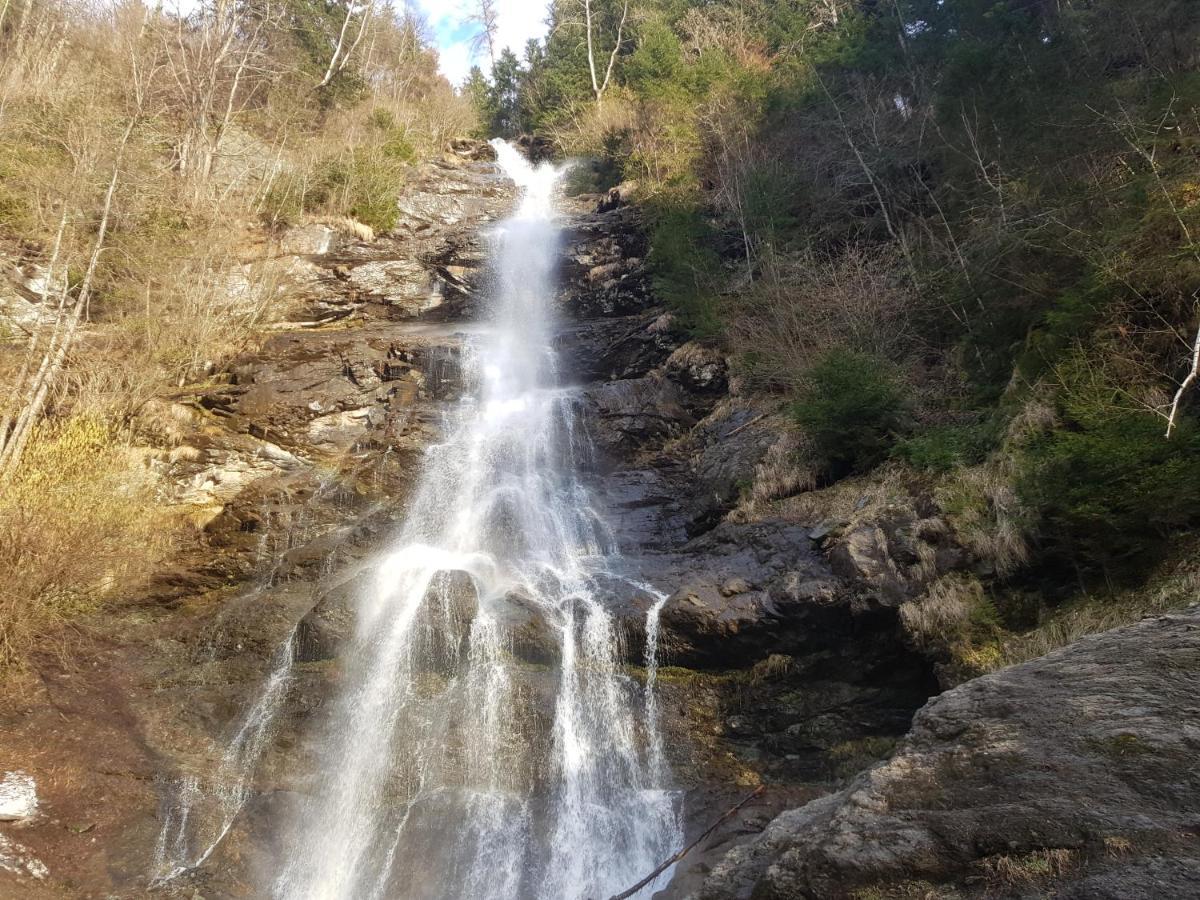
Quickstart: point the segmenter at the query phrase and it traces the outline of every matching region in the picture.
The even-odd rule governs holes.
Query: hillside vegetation
[[[144,466],[147,448],[171,448],[172,422],[151,415],[155,400],[207,379],[232,355],[247,348],[278,307],[281,295],[275,236],[284,228],[315,217],[362,235],[391,228],[397,215],[395,200],[409,166],[474,127],[473,111],[439,74],[418,22],[385,4],[317,3],[310,0],[203,0],[184,18],[138,2],[97,4],[67,0],[6,0],[0,6],[0,384],[0,591],[0,675],[13,672],[46,632],[135,585],[169,549],[174,526],[160,511]]]
[[[277,239],[285,228],[318,219],[366,237],[395,225],[395,197],[411,166],[459,135],[536,135],[564,155],[590,159],[571,175],[574,191],[602,191],[623,184],[647,212],[655,287],[682,329],[729,352],[745,390],[789,412],[798,437],[788,484],[846,493],[918,482],[936,500],[978,562],[973,574],[942,583],[904,616],[915,642],[942,646],[972,673],[1074,635],[1188,597],[1190,533],[1200,516],[1200,431],[1193,389],[1200,349],[1200,4],[1182,0],[553,0],[546,40],[530,42],[521,58],[506,49],[457,92],[441,78],[419,22],[387,4],[210,0],[184,18],[142,5],[9,0],[0,5],[0,379],[8,386],[0,414],[0,668],[12,668],[40,636],[150,572],[175,539],[144,474],[146,446],[170,447],[173,425],[150,414],[157,400],[207,380],[254,341],[281,304]]]
[[[555,0],[549,39],[498,59],[488,80],[476,71],[468,87],[492,134],[541,133],[565,153],[593,158],[580,190],[633,182],[653,225],[651,256],[659,290],[686,329],[733,352],[744,383],[791,409],[806,450],[793,461],[826,486],[850,477],[878,484],[897,479],[924,479],[980,561],[977,577],[943,587],[905,618],[918,635],[958,645],[983,669],[1012,657],[1011,634],[1073,616],[1067,632],[1113,624],[1110,614],[1085,611],[1153,594],[1145,578],[1176,562],[1200,513],[1200,435],[1194,402],[1200,287],[1200,4],[1188,0],[606,0],[589,3]]]

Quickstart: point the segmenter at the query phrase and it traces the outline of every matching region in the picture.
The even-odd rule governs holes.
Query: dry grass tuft
[[[1008,886],[1017,887],[1027,886],[1035,882],[1062,876],[1071,870],[1075,863],[1075,853],[1069,849],[1055,848],[1034,851],[1019,855],[1003,855],[991,857],[981,860],[981,865],[986,873],[995,881]]]
[[[1126,856],[1132,852],[1133,848],[1133,843],[1128,838],[1117,835],[1111,835],[1103,837],[1103,842],[1106,852],[1110,857],[1117,858]]]
[[[977,579],[956,574],[944,577],[935,582],[923,596],[904,603],[900,609],[901,621],[906,632],[918,647],[924,650],[946,648],[964,640],[970,625],[973,610],[984,601],[983,588]]]
[[[168,525],[154,509],[153,485],[146,475],[129,470],[121,443],[101,419],[78,415],[53,425],[42,424],[36,429],[20,468],[0,489],[0,681],[22,669],[32,649],[62,649],[71,634],[61,627],[94,610],[150,572],[170,544]]]
[[[1194,541],[1174,564],[1168,566],[1142,587],[1106,596],[1087,597],[1059,609],[1030,631],[1006,639],[1001,647],[1004,665],[1012,665],[1040,657],[1089,635],[1133,624],[1147,616],[1166,613],[1193,605],[1200,594],[1200,563],[1195,562]]]
[[[873,885],[855,890],[850,895],[853,900],[958,900],[961,896],[954,888],[935,885],[925,880],[906,880],[898,882]]]
[[[794,660],[792,656],[781,654],[771,654],[753,665],[750,675],[753,684],[779,680],[786,677],[792,670],[794,666]]]
[[[851,524],[863,521],[877,521],[886,508],[894,504],[905,506],[911,504],[913,482],[911,470],[895,463],[886,463],[864,476],[840,480],[824,488],[786,498],[779,504],[785,514],[803,521],[819,522],[828,519],[843,520]]]
[[[937,498],[962,544],[978,559],[990,565],[996,574],[1003,577],[1014,572],[1028,560],[1029,548],[1027,536],[1029,516],[1012,489],[1013,480],[1008,464],[1002,461],[994,461],[983,465],[958,471],[937,489]]]

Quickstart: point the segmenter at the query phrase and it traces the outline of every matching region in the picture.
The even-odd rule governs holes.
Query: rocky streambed
[[[1200,619],[1190,614],[1143,622],[938,695],[938,662],[903,638],[898,608],[940,577],[975,564],[920,483],[854,499],[852,509],[775,502],[806,487],[793,468],[794,439],[777,409],[743,390],[718,350],[690,341],[653,296],[639,210],[611,198],[574,198],[560,294],[560,348],[594,452],[588,475],[622,546],[629,575],[611,585],[629,679],[644,680],[645,611],[663,594],[657,682],[665,752],[684,799],[688,840],[760,783],[765,792],[721,825],[681,862],[664,897],[731,898],[972,896],[1185,897],[1196,881],[1197,792],[1190,760],[1197,748]],[[394,530],[425,448],[440,437],[441,412],[461,395],[463,335],[476,326],[486,251],[480,229],[509,210],[514,197],[480,145],[462,144],[416,173],[400,199],[402,218],[395,232],[369,242],[319,223],[295,229],[280,243],[291,308],[263,344],[202,384],[150,403],[143,415],[173,449],[145,449],[167,503],[187,513],[196,530],[153,584],[86,626],[79,638],[80,665],[42,659],[36,693],[3,711],[0,772],[19,771],[36,783],[37,807],[0,824],[0,897],[255,897],[278,849],[265,823],[307,789],[316,749],[310,743],[342,674],[338,659],[367,563]],[[509,625],[532,741],[546,740],[556,661],[542,621],[514,595]],[[259,736],[251,780],[221,794],[229,743],[280,666],[280,646],[293,650],[273,716]],[[226,826],[229,831],[202,861],[198,856]],[[200,863],[163,881],[177,862]]]

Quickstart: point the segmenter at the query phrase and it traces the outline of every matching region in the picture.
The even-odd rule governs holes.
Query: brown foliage
[[[918,344],[911,321],[922,300],[906,280],[899,256],[884,249],[851,246],[837,257],[823,257],[810,253],[793,255],[771,254],[764,263],[762,277],[739,297],[731,331],[734,348],[750,363],[750,374],[757,383],[766,387],[795,388],[815,358],[835,345],[887,359],[900,360]]]

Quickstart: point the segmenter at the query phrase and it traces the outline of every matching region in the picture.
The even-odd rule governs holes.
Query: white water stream
[[[279,826],[282,851],[269,891],[277,900],[604,900],[637,882],[681,845],[678,797],[668,789],[653,693],[658,602],[647,620],[647,685],[641,686],[620,671],[616,625],[597,586],[618,564],[615,543],[580,476],[580,463],[590,451],[558,374],[551,300],[561,247],[555,207],[560,171],[548,165],[533,167],[507,144],[496,143],[500,166],[522,191],[519,209],[490,233],[494,277],[488,326],[470,337],[466,356],[468,395],[453,411],[445,442],[431,448],[409,515],[391,553],[381,562],[373,591],[359,599],[356,634],[344,651],[344,675],[321,745],[321,776],[292,822]],[[515,628],[541,627],[555,662],[539,668],[512,655]],[[266,687],[275,704],[286,671]],[[248,774],[241,773],[235,805],[241,807]],[[647,897],[667,883],[669,872],[638,896]]]

